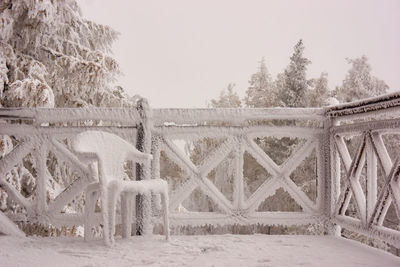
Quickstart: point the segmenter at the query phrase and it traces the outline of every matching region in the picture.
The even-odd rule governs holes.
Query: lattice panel
[[[163,135],[156,137],[157,143],[154,150],[164,157],[163,162],[172,162],[180,172],[181,179],[174,179],[170,194],[170,209],[180,216],[185,212],[185,219],[191,216],[197,216],[199,212],[204,212],[226,215],[241,223],[261,212],[265,217],[265,212],[287,211],[302,212],[313,214],[318,214],[317,185],[317,179],[322,180],[317,175],[318,158],[316,152],[318,141],[313,136],[296,138],[292,136],[280,138],[249,135],[227,135],[215,138],[213,134],[202,133],[191,139],[186,141],[186,147],[190,147],[190,141],[196,153],[193,155],[182,150],[183,145],[176,142],[173,136]],[[276,149],[277,145],[282,147],[273,160],[268,153],[270,149]],[[291,202],[289,209],[284,208],[280,209],[276,203],[281,201],[282,206]],[[309,174],[303,182],[298,176],[305,174]],[[200,202],[202,207],[196,207],[192,202]],[[191,210],[198,213],[190,215]],[[212,217],[211,213],[206,216]],[[267,204],[272,200],[272,204]],[[308,162],[304,163],[305,158]]]
[[[341,135],[335,136],[335,145],[342,163],[342,174],[344,177],[341,187],[340,195],[336,204],[336,216],[350,217],[358,221],[360,228],[370,231],[376,226],[380,227],[382,226],[390,228],[394,230],[399,230],[398,224],[400,212],[400,186],[399,182],[400,162],[399,151],[395,152],[397,136],[390,135],[383,138],[379,132],[368,131],[362,133],[358,139],[358,145],[356,146]],[[389,154],[388,147],[391,152]]]

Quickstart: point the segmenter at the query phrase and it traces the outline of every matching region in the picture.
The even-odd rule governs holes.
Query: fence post
[[[138,100],[137,107],[141,120],[137,125],[137,135],[136,148],[140,151],[146,153],[151,153],[151,137],[152,119],[151,112],[150,108],[146,99],[142,98]],[[137,195],[136,200],[136,234],[141,235],[151,233],[152,229],[150,224],[151,208],[151,195]],[[145,180],[151,178],[151,162],[143,164],[136,164],[136,180]]]
[[[336,148],[335,141],[335,136],[331,131],[331,127],[338,125],[338,122],[333,118],[328,117],[324,122],[324,139],[325,161],[325,173],[324,177],[325,181],[325,190],[324,194],[325,198],[324,205],[324,212],[327,219],[325,226],[325,234],[337,236],[341,236],[341,227],[331,221],[335,215],[336,204],[339,198],[340,194],[340,159]]]

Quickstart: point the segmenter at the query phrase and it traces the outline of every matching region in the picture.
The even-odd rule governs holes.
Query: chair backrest
[[[124,174],[124,162],[128,159],[128,155],[133,160],[132,155],[136,155],[140,157],[145,157],[148,155],[141,152],[134,147],[134,146],[118,136],[110,133],[99,131],[87,131],[77,135],[72,142],[72,147],[75,152],[84,154],[87,153],[92,153],[96,154],[99,160],[100,183],[107,184],[110,180],[119,179],[123,180]]]

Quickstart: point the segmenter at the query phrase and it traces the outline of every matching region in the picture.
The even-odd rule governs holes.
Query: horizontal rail
[[[246,217],[237,217],[230,215],[214,213],[215,212],[185,212],[181,213],[171,213],[170,217],[172,226],[185,226],[189,225],[192,226],[217,225],[221,226],[234,224],[245,225],[257,224],[262,225],[279,225],[284,226],[303,225],[319,223],[323,221],[323,217],[318,214],[311,214],[299,212],[260,212],[254,213],[250,216]]]
[[[221,137],[225,137],[228,135],[238,136],[236,135],[253,135],[254,137],[261,136],[303,137],[305,138],[310,137],[315,137],[324,132],[323,129],[319,128],[297,126],[250,126],[246,127],[218,126],[161,126],[154,129],[154,133],[160,135],[177,138],[182,137],[190,137],[194,139],[204,137],[212,137],[216,138]]]
[[[153,109],[153,113],[154,125],[157,126],[167,123],[186,124],[202,124],[205,122],[217,122],[240,123],[244,122],[247,120],[273,120],[277,119],[286,120],[313,120],[322,121],[324,118],[324,110],[320,108],[221,108],[213,109],[209,108],[207,109]]]
[[[136,108],[97,108],[92,107],[88,108],[0,108],[0,119],[11,120],[21,119],[22,120],[32,120],[38,124],[47,123],[58,123],[73,122],[91,120],[98,120],[116,122],[127,124],[135,125],[137,122],[142,120]]]
[[[367,131],[378,131],[382,132],[383,131],[394,132],[394,131],[398,132],[400,129],[400,120],[398,119],[387,119],[389,120],[370,121],[366,122],[362,122],[350,124],[341,125],[337,126],[333,126],[330,130],[332,134],[355,133],[361,133]]]
[[[47,135],[68,136],[73,134],[77,134],[86,131],[91,130],[104,131],[111,132],[117,134],[126,134],[128,133],[135,137],[137,131],[136,127],[132,126],[39,126],[19,124],[7,124],[7,127],[0,127],[0,135],[10,135],[20,137],[30,136],[37,135]]]
[[[399,91],[392,93],[370,98],[343,104],[333,106],[325,109],[325,116],[332,117],[347,117],[357,115],[366,115],[369,113],[384,110],[387,112],[390,108],[392,112],[395,107],[397,111],[400,111],[400,92]]]
[[[335,217],[332,221],[345,228],[351,231],[376,239],[386,242],[396,247],[400,247],[400,232],[392,229],[380,226],[375,225],[371,225],[371,226],[367,228],[362,226],[361,221],[347,216],[340,215]]]

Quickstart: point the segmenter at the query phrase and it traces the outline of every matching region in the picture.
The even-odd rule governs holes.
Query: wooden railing
[[[163,178],[170,182],[171,225],[181,226],[222,225],[230,224],[251,225],[298,225],[315,224],[324,225],[326,233],[340,234],[341,227],[400,247],[400,233],[395,224],[384,222],[389,218],[398,220],[400,212],[400,189],[399,182],[400,158],[396,149],[396,134],[400,134],[400,122],[398,118],[400,95],[396,93],[360,102],[321,109],[150,109],[146,106],[139,109],[92,108],[84,109],[0,109],[0,135],[9,137],[12,141],[14,148],[0,159],[0,187],[19,208],[19,212],[5,212],[14,221],[35,222],[60,226],[83,225],[83,217],[81,211],[66,209],[93,179],[87,166],[80,161],[69,148],[69,140],[78,133],[89,129],[111,132],[153,154],[152,166],[130,166],[129,179]],[[21,192],[19,187],[14,185],[10,175],[13,169],[26,163],[28,156],[32,162],[29,168],[25,168],[36,184],[31,195]],[[64,164],[74,178],[64,177],[65,182],[61,183],[49,166],[50,160],[56,160],[59,165]],[[267,204],[275,197],[281,197],[283,202],[291,199],[298,209],[278,210],[279,206]],[[195,206],[192,202],[200,195],[207,208],[189,209]],[[287,150],[286,157],[277,161],[276,156],[278,149]],[[173,174],[166,172],[164,163],[176,167]],[[257,178],[248,176],[250,172],[253,167],[257,166]],[[268,142],[272,140],[278,147],[268,150]],[[137,172],[137,168],[141,168],[144,172]],[[143,177],[135,177],[136,172]]]
[[[325,168],[323,157],[325,149],[324,145],[324,119],[322,109],[201,109],[194,110],[189,109],[159,110],[153,110],[154,120],[153,145],[153,177],[160,177],[160,152],[164,152],[166,156],[184,172],[178,180],[184,181],[171,191],[170,202],[172,224],[196,226],[210,224],[214,225],[239,224],[296,225],[315,223],[320,223],[324,221],[324,197],[325,183],[323,175]],[[305,193],[290,177],[293,172],[314,149],[316,153],[317,167],[318,172],[310,179],[317,179],[317,197],[314,203]],[[261,139],[266,137],[283,138],[297,138],[302,140],[287,160],[279,165],[256,143],[255,139]],[[260,204],[275,193],[278,188],[283,188],[301,208],[302,212],[258,211]],[[244,153],[249,154],[270,176],[246,197],[244,191],[245,184],[244,169]],[[210,150],[201,162],[194,163],[189,154],[185,154],[172,140],[183,140],[193,142],[201,142],[205,140],[222,140]],[[181,211],[180,206],[196,189],[207,196],[218,208],[218,212],[214,211],[195,212]],[[233,168],[232,187],[232,197],[228,198],[208,175],[224,161],[230,161],[227,168]],[[302,126],[297,126],[293,120],[294,116],[297,121],[305,121]]]
[[[331,118],[330,137],[331,148],[329,157],[331,170],[330,178],[326,177],[331,181],[331,221],[338,226],[336,230],[339,234],[341,227],[366,236],[384,241],[396,247],[400,247],[400,183],[399,179],[400,169],[400,127],[399,110],[400,101],[399,92],[379,97],[334,107],[326,111],[327,116]]]

